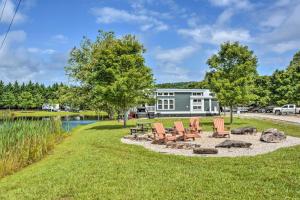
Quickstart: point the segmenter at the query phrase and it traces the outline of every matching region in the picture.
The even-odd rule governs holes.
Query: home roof
[[[155,92],[209,92],[209,89],[178,89],[172,88],[174,89],[170,88],[159,88],[155,90],[157,91]]]

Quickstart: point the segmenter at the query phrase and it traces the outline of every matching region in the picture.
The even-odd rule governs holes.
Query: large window
[[[158,100],[157,103],[157,108],[158,110],[162,110],[163,106],[162,100]]]
[[[157,96],[174,96],[174,92],[159,92],[158,91]]]
[[[157,102],[157,110],[174,110],[175,108],[175,100],[173,99],[158,99]]]
[[[193,110],[197,111],[201,111],[202,109],[202,99],[193,99],[193,108],[192,106]]]
[[[203,96],[203,92],[195,92],[191,94],[193,95],[191,96]]]

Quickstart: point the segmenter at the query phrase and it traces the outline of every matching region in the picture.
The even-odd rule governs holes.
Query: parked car
[[[259,112],[257,111],[261,108],[260,107],[255,105],[250,105],[252,106],[249,106],[248,112],[250,112],[254,113]]]
[[[43,104],[42,106],[42,110],[48,111],[52,111],[56,112],[60,111],[60,107],[59,104]]]
[[[249,111],[249,107],[244,107],[246,106],[242,107],[237,107],[236,110],[241,112],[242,113],[248,112]]]
[[[262,108],[263,109],[263,113],[272,113],[275,106],[269,106]]]
[[[295,104],[289,104],[285,105],[281,107],[276,107],[273,109],[273,113],[277,115],[286,114],[294,114],[299,113],[300,115],[300,108],[297,108]]]

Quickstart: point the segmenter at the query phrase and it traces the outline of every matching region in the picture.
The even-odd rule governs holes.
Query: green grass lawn
[[[12,114],[17,117],[36,117],[53,116],[75,116],[79,115],[92,116],[97,116],[97,113],[93,111],[89,111],[71,112],[61,111],[57,112],[43,111],[27,110],[29,111],[17,110],[19,111],[11,111],[11,115]],[[8,111],[2,110],[0,110],[0,118],[3,114],[1,113]],[[101,112],[100,115],[107,116],[107,113],[103,112]]]
[[[281,149],[268,154],[253,157],[219,158],[187,157],[161,154],[150,151],[138,146],[122,144],[119,139],[130,131],[127,129],[121,129],[122,125],[112,121],[106,121],[80,127],[74,130],[73,134],[61,144],[57,145],[53,153],[41,161],[31,165],[16,173],[0,180],[0,199],[117,199],[188,199],[300,199],[300,146]],[[264,120],[248,119],[236,119],[232,127],[251,125],[257,126],[259,130],[271,127],[278,128],[293,136],[300,136],[300,126],[286,124]],[[211,118],[204,118],[203,125],[205,130],[211,130]],[[163,121],[166,126],[172,126],[174,119],[157,119],[154,121]],[[133,125],[136,121],[130,121],[129,125]],[[188,119],[184,119],[186,125]]]

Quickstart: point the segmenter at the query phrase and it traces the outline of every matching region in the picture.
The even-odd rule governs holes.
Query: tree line
[[[40,109],[44,103],[58,103],[59,99],[59,93],[58,95],[59,88],[63,86],[63,84],[55,83],[46,87],[44,84],[37,83],[33,83],[31,80],[27,83],[19,83],[17,80],[13,83],[9,83],[5,84],[4,82],[0,80],[0,108],[3,109]]]

